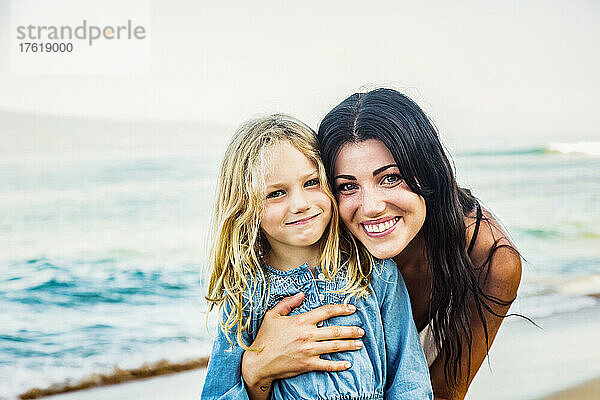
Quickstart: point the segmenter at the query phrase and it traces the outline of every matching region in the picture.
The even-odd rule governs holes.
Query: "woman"
[[[450,164],[434,127],[422,110],[411,100],[395,90],[380,89],[350,96],[325,116],[319,128],[318,137],[321,153],[331,185],[335,192],[344,226],[343,238],[364,247],[377,258],[393,258],[405,280],[412,304],[413,317],[420,334],[428,361],[435,396],[439,399],[462,399],[482,363],[517,292],[521,275],[520,255],[498,222],[468,191],[458,187]],[[320,321],[346,312],[342,306],[326,306],[298,316],[286,317],[288,311],[300,304],[302,298],[283,300],[266,316],[254,343],[244,355],[242,370],[244,381],[248,387],[268,387],[273,380],[312,370],[343,371],[344,366],[320,359],[319,354],[356,349],[360,331],[355,327],[329,327],[324,333],[317,328]]]

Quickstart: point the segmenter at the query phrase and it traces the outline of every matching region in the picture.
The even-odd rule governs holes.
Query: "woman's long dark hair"
[[[507,306],[515,299],[505,301],[485,294],[478,284],[479,273],[488,265],[494,251],[500,247],[497,240],[483,266],[473,266],[466,249],[466,228],[464,220],[476,207],[477,201],[468,190],[458,187],[451,164],[439,139],[436,129],[419,106],[406,96],[392,89],[377,89],[366,93],[356,93],[347,98],[324,117],[318,129],[318,142],[331,187],[335,188],[333,180],[333,172],[336,159],[343,145],[373,139],[382,141],[390,151],[405,182],[412,191],[425,199],[427,212],[422,230],[426,245],[426,254],[433,282],[429,313],[434,340],[444,357],[444,369],[447,382],[455,381],[462,368],[462,350],[466,344],[471,353],[472,335],[469,316],[474,310],[481,320],[489,350],[488,333],[484,310],[498,316],[486,302]],[[470,358],[466,371],[470,371]],[[344,228],[344,234],[350,233]]]

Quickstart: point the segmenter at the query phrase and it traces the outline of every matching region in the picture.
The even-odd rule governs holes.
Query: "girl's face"
[[[370,139],[357,143],[348,143],[343,146],[334,166],[334,179],[341,217],[345,225],[365,246],[372,255],[381,259],[394,257],[404,250],[410,241],[417,235],[425,221],[426,209],[424,198],[411,191],[404,181],[389,149],[380,140]]]
[[[321,187],[317,168],[310,159],[288,142],[282,142],[274,147],[270,165],[265,175],[266,189],[266,197],[261,222],[261,227],[271,247],[271,251],[277,254],[297,254],[298,250],[302,250],[314,247],[318,249],[319,242],[331,218],[332,212],[331,201]]]

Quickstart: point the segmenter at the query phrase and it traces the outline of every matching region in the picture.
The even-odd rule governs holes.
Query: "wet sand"
[[[595,400],[600,399],[600,377],[573,388],[568,389],[543,398],[543,400]]]
[[[202,387],[204,381],[205,369],[196,369],[196,370],[120,384],[49,396],[43,398],[50,400],[134,400],[138,399],[151,400],[198,400]]]
[[[467,399],[504,400],[508,399],[531,400],[543,399],[558,392],[581,385],[600,376],[600,305],[575,312],[558,314],[535,320],[540,329],[519,318],[509,318],[502,326],[490,352],[489,363],[485,360],[469,390]],[[600,390],[595,386],[589,389],[596,391],[596,398],[600,400]]]

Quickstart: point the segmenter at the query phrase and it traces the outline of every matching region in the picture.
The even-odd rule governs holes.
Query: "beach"
[[[520,317],[510,317],[501,328],[491,350],[489,361],[485,361],[473,382],[466,398],[470,400],[484,399],[489,400],[557,400],[574,399],[583,400],[600,398],[600,345],[596,339],[600,336],[600,304],[571,313],[558,314],[536,319],[537,327]],[[197,369],[191,371],[150,379],[46,397],[55,400],[98,400],[102,399],[123,400],[138,398],[161,400],[196,400],[201,392],[206,369]]]
[[[600,394],[600,378],[598,378],[580,385],[576,387],[572,388],[556,393],[545,398],[544,400],[593,400],[597,399]]]
[[[166,399],[173,400],[197,400],[202,390],[202,385],[204,381],[205,369],[196,369],[196,370],[180,373],[149,379],[98,388],[44,397],[44,399],[61,400],[116,400],[149,399],[158,400]]]
[[[68,159],[48,153],[3,159],[4,175],[0,174],[0,208],[8,210],[0,236],[7,244],[8,251],[0,254],[0,307],[5,311],[0,344],[5,363],[0,363],[0,400],[10,400],[33,389],[65,384],[76,386],[90,377],[111,374],[113,370],[132,371],[164,360],[171,367],[209,355],[216,324],[215,314],[207,317],[202,273],[206,257],[199,248],[207,233],[214,184],[219,157],[198,150],[171,148],[128,156],[117,152],[106,158],[102,148]],[[508,229],[525,260],[519,295],[511,311],[532,318],[542,329],[519,317],[510,317],[503,325],[487,361],[482,365],[469,394],[470,399],[538,399],[600,377],[600,351],[594,340],[600,333],[599,298],[592,296],[600,292],[600,259],[597,252],[600,222],[595,194],[600,188],[597,175],[600,159],[592,154],[571,154],[569,149],[557,153],[557,145],[522,146],[516,149],[491,149],[472,145],[461,145],[454,158],[463,186],[474,188],[487,209],[493,210]],[[73,398],[131,398],[134,393],[157,399],[196,399],[202,388],[203,369],[64,395]],[[595,150],[582,141],[577,148]]]
[[[600,333],[600,306],[596,306],[569,313],[555,314],[545,318],[535,318],[539,328],[524,320],[512,317],[502,325],[490,352],[489,364],[485,360],[470,388],[467,399],[499,399],[543,399],[558,392],[576,387],[600,376],[600,344],[596,339]],[[580,397],[570,397],[567,391],[563,397],[550,397],[554,399],[575,399]],[[600,387],[596,384],[593,389],[597,399],[600,394]]]
[[[71,143],[80,150],[67,154],[19,149],[3,158],[0,176],[0,209],[6,210],[0,223],[0,241],[7,244],[0,256],[0,307],[3,319],[0,345],[3,361],[0,365],[0,400],[10,400],[30,390],[68,383],[76,386],[90,376],[109,375],[116,367],[125,372],[164,360],[171,366],[208,356],[216,326],[216,315],[206,316],[204,268],[206,258],[205,249],[220,154],[228,140],[224,128],[209,127],[214,146],[201,146],[192,126],[134,125],[118,122],[106,123],[113,136],[92,135],[99,141],[89,148],[73,139],[76,131],[95,132],[97,123],[80,119],[66,120],[47,117],[39,121],[41,138],[50,131],[54,141]],[[469,395],[471,399],[537,399],[600,377],[600,353],[594,340],[599,332],[598,298],[592,296],[600,292],[600,259],[598,255],[600,215],[597,211],[598,175],[600,142],[546,143],[545,138],[498,148],[473,142],[455,144],[453,154],[461,186],[472,188],[482,203],[503,222],[525,260],[519,295],[511,311],[532,318],[543,330],[516,316],[505,321],[487,362],[480,369]],[[103,399],[147,391],[154,398],[197,398],[202,386],[202,370],[67,395],[83,399],[98,391]],[[126,147],[110,150],[109,144],[129,132],[144,132],[155,128],[157,141],[135,145],[135,153]],[[176,135],[179,146],[166,146],[159,140],[164,130]],[[22,116],[3,113],[0,123],[22,124]],[[68,133],[59,134],[62,125],[69,123]],[[145,142],[132,133],[127,140]]]
[[[600,397],[600,296],[600,116],[595,105],[600,94],[600,56],[592,50],[600,43],[600,3],[587,0],[570,2],[373,2],[349,1],[267,2],[115,1],[0,1],[0,97],[0,400],[15,400],[20,394],[80,387],[81,391],[53,395],[54,399],[199,399],[206,369],[194,363],[207,359],[218,323],[217,312],[207,312],[208,261],[214,235],[214,209],[219,171],[228,144],[243,121],[273,113],[292,114],[316,131],[327,112],[351,94],[384,87],[396,89],[413,99],[431,120],[447,154],[459,186],[472,192],[480,204],[500,222],[523,258],[523,273],[517,300],[510,310],[533,319],[542,329],[519,317],[508,318],[471,388],[468,399],[526,399]],[[72,30],[73,51],[56,51],[53,30],[59,28],[61,35]],[[145,30],[145,38],[112,38],[110,31],[128,25]],[[106,28],[99,39],[90,39],[92,28]],[[427,204],[426,217],[438,218]]]

